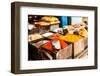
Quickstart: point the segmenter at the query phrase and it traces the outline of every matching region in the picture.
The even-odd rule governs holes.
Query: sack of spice
[[[86,29],[84,28],[83,28],[79,30],[79,35],[85,37],[89,36],[88,35],[88,33]]]

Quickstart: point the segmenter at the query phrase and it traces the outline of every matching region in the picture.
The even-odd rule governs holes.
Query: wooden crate
[[[67,59],[72,58],[72,44],[69,44],[66,48],[62,49],[57,52],[56,57],[58,59]]]
[[[75,59],[84,59],[88,58],[88,48],[85,48],[83,51],[76,56],[75,55]]]
[[[53,53],[47,50],[43,49],[40,50],[40,53],[43,60],[50,59],[48,60],[59,59],[67,59],[72,58],[72,44],[70,44],[65,48],[60,50],[56,53]]]
[[[72,58],[75,58],[75,56],[82,52],[88,45],[88,38],[82,37],[84,38],[82,38],[76,42],[72,43]]]
[[[67,59],[71,58],[72,59],[76,58],[76,56],[77,56],[81,53],[87,48],[88,44],[88,38],[82,37],[84,38],[82,38],[79,40],[73,43],[69,43],[69,44],[66,48],[59,50],[56,54],[44,49],[42,49],[40,50],[41,54],[43,60],[48,59],[50,60],[55,59]]]

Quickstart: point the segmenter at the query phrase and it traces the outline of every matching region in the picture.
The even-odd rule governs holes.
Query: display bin
[[[52,52],[42,48],[40,51],[41,56],[43,60],[49,59],[48,60],[61,59],[67,59],[72,58],[72,44],[69,44],[68,46],[63,49],[57,51],[57,53]]]
[[[85,50],[88,46],[88,38],[84,37],[83,37],[77,41],[72,43],[72,58],[74,58]]]
[[[82,52],[75,56],[75,59],[84,59],[88,58],[88,48],[85,48]]]
[[[56,58],[59,59],[67,59],[72,58],[72,44],[69,44],[68,46],[63,49],[59,50],[56,55]]]

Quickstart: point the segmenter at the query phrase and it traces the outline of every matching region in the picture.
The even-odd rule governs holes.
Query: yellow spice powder
[[[67,42],[75,42],[82,38],[81,36],[72,34],[67,34],[69,35],[61,36],[60,37],[61,39]]]

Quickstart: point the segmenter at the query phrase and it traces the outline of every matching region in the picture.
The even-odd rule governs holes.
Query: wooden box
[[[84,38],[82,38],[79,40],[73,43],[72,44],[72,58],[76,58],[74,57],[76,56],[84,50],[85,50],[85,49],[88,45],[88,38],[82,37]]]
[[[84,59],[88,58],[88,48],[86,48],[76,56],[75,55],[75,59]]]
[[[41,56],[43,60],[49,59],[48,60],[61,59],[67,59],[72,58],[72,44],[69,44],[68,46],[63,49],[59,50],[57,53],[53,53],[47,50],[43,49],[40,51]]]
[[[57,52],[56,57],[58,59],[67,59],[72,58],[72,44],[69,44],[66,48],[62,49]]]

